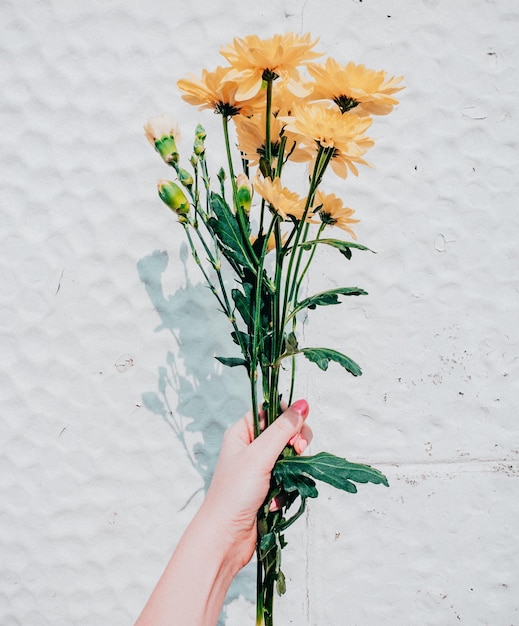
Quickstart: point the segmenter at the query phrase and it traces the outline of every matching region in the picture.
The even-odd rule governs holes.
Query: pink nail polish
[[[304,452],[308,445],[308,441],[302,438],[301,437],[298,441],[298,445],[297,445],[299,452],[299,454],[302,454]]]
[[[298,413],[304,418],[308,415],[309,410],[309,406],[306,400],[302,399],[293,403],[290,407],[293,410]]]

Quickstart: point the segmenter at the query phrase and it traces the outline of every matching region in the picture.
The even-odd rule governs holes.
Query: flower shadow
[[[216,309],[214,297],[204,284],[194,284],[190,282],[187,269],[188,253],[184,243],[179,253],[186,284],[171,295],[165,295],[164,276],[169,263],[168,252],[157,250],[138,261],[137,268],[140,279],[160,319],[156,332],[165,332],[169,336],[166,340],[172,347],[166,351],[164,363],[157,367],[157,390],[144,392],[142,398],[145,407],[166,422],[182,445],[186,460],[199,474],[203,483],[182,506],[183,509],[202,489],[205,493],[209,487],[225,429],[248,409],[248,387],[246,374],[242,368],[226,368],[212,357],[218,355],[227,356],[236,354],[236,348],[230,338],[229,326],[225,316]],[[250,568],[246,568],[235,580],[227,596],[226,605],[241,596],[253,603],[255,595],[254,580]],[[225,607],[218,625],[225,625]]]

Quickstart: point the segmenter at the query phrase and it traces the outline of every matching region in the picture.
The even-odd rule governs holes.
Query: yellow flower
[[[258,165],[260,157],[265,156],[266,113],[265,106],[255,109],[254,114],[248,117],[238,115],[233,118],[236,126],[238,141],[238,146],[244,157],[248,161],[250,166]],[[296,97],[287,89],[285,81],[280,81],[274,85],[272,104],[272,113],[270,123],[271,153],[273,167],[277,166],[276,161],[279,151],[282,134],[286,135],[285,155],[293,149],[295,141],[289,133],[284,132],[285,123],[280,117],[290,115]]]
[[[165,162],[169,164],[178,162],[178,152],[176,142],[180,139],[180,135],[178,127],[172,117],[167,114],[162,114],[148,119],[144,127],[146,137],[159,153]]]
[[[291,191],[287,188],[281,186],[281,181],[278,177],[273,180],[269,178],[261,179],[258,175],[254,182],[254,188],[270,205],[281,217],[285,221],[289,215],[299,220],[302,219],[305,209],[306,199],[301,197],[296,193]]]
[[[315,80],[310,99],[326,99],[334,101],[343,113],[352,109],[358,115],[372,114],[377,115],[389,114],[398,102],[392,95],[403,89],[399,84],[404,77],[392,77],[386,80],[386,72],[369,69],[362,65],[357,65],[350,61],[346,66],[340,64],[332,58],[328,58],[325,64],[308,64],[308,71]]]
[[[330,165],[336,174],[342,178],[346,178],[348,169],[354,174],[358,174],[356,163],[369,165],[362,157],[367,150],[374,145],[374,141],[363,134],[372,123],[371,118],[367,117],[362,118],[355,115],[344,115],[339,111],[315,103],[304,105],[295,105],[291,116],[283,116],[282,120],[286,122],[285,131],[292,133],[298,141],[298,146],[290,158],[295,161],[309,161],[314,162],[319,147],[333,149]]]
[[[212,109],[217,113],[226,116],[233,116],[239,113],[247,114],[251,112],[253,103],[247,100],[237,98],[239,83],[230,76],[231,68],[224,68],[219,66],[214,71],[202,70],[202,78],[198,79],[195,75],[191,74],[186,78],[180,79],[177,83],[178,88],[184,92],[183,99],[190,104],[197,106],[201,109]]]
[[[351,217],[355,211],[353,209],[343,206],[342,200],[333,194],[324,194],[318,189],[314,203],[315,207],[318,211],[322,222],[327,225],[337,226],[350,234],[355,239],[357,238],[350,225],[360,221]]]
[[[260,157],[265,156],[265,144],[266,140],[265,133],[265,111],[249,117],[237,116],[234,118],[237,134],[239,150],[242,152],[244,158],[248,161],[250,166],[258,165]],[[275,160],[278,155],[280,144],[280,135],[284,124],[277,118],[271,115],[271,154],[274,160],[273,165],[275,165]]]
[[[246,36],[242,39],[236,37],[231,44],[221,48],[221,53],[227,60],[235,71],[233,75],[239,77],[238,99],[245,99],[256,95],[260,90],[264,80],[274,80],[280,76],[285,80],[293,92],[305,96],[307,92],[299,81],[299,73],[297,68],[312,59],[322,55],[311,50],[318,41],[311,41],[309,32],[301,36],[294,33],[287,33],[283,35],[278,34],[268,39],[261,39],[255,35]]]

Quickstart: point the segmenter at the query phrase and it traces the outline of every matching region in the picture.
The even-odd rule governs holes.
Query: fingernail
[[[300,437],[297,443],[297,447],[299,452],[299,454],[302,454],[304,452],[308,445],[308,441]]]
[[[306,400],[302,399],[293,403],[290,407],[293,410],[298,413],[305,419],[308,414],[309,410],[309,406]]]

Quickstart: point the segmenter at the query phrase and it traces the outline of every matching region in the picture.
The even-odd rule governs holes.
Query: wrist
[[[204,541],[215,547],[213,553],[216,558],[220,559],[222,566],[233,577],[249,562],[254,552],[256,540],[256,520],[248,521],[234,519],[224,501],[219,498],[213,499],[209,493],[192,522],[197,525],[198,532],[204,533]]]

